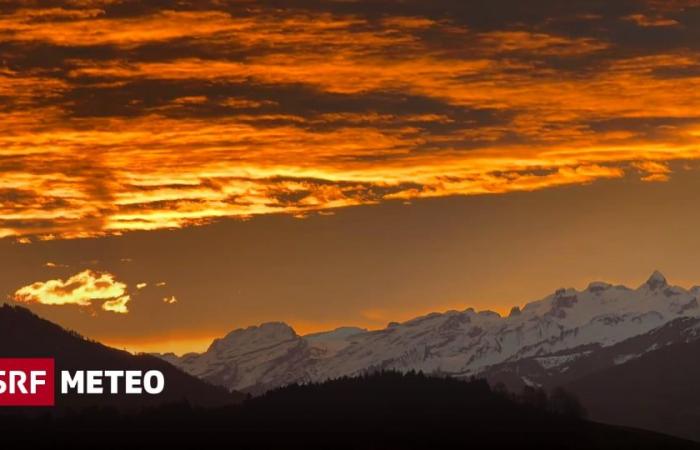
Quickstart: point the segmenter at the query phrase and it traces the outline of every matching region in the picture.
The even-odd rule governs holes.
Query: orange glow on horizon
[[[462,311],[466,309],[464,303],[454,302],[434,308],[422,308],[407,310],[405,308],[388,310],[384,309],[376,309],[360,311],[360,320],[345,322],[339,320],[321,321],[315,321],[298,318],[292,318],[284,321],[300,336],[331,331],[341,327],[354,327],[363,328],[371,331],[384,329],[391,322],[402,322],[436,312],[443,313],[449,311]],[[179,356],[190,352],[201,353],[206,351],[213,341],[223,337],[236,328],[232,328],[213,332],[182,333],[174,335],[170,333],[162,336],[155,336],[126,338],[113,338],[107,336],[98,340],[111,347],[126,350],[132,353],[173,353]],[[502,316],[506,316],[511,311],[509,307],[491,309]],[[252,324],[241,325],[244,329]]]
[[[106,345],[114,348],[128,351],[133,354],[146,353],[174,353],[180,356],[187,353],[194,352],[205,352],[214,339],[221,336],[211,335],[204,335],[198,334],[194,336],[180,336],[176,337],[172,336],[145,338],[114,339],[106,338],[100,341]]]

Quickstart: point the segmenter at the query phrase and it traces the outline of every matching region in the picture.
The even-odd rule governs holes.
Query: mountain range
[[[660,388],[652,385],[649,392],[639,389],[637,403],[620,398],[623,406],[613,421],[604,413],[615,409],[596,406],[601,399],[614,399],[617,395],[608,388],[638,374],[624,374],[627,367],[646,367],[661,352],[673,349],[676,360],[685,358],[690,365],[699,370],[697,347],[692,345],[700,339],[700,286],[689,289],[671,285],[657,270],[637,289],[595,281],[582,290],[560,289],[540,300],[515,308],[505,317],[494,312],[469,310],[430,314],[401,323],[390,323],[386,328],[372,331],[350,327],[300,337],[288,324],[277,322],[236,330],[213,342],[206,352],[179,356],[167,354],[160,357],[194,376],[229,389],[256,394],[294,383],[306,383],[389,370],[403,372],[414,371],[460,378],[480,377],[511,390],[518,390],[525,386],[548,389],[563,385],[579,396],[594,418],[629,426],[643,426],[649,429],[700,439],[700,431],[694,426],[669,426],[668,414],[685,414],[683,423],[700,423],[700,409],[691,405],[677,412],[675,402],[656,403],[661,410],[639,409],[633,414],[624,414],[625,406],[642,404]],[[662,380],[687,398],[700,398],[699,380],[679,379],[676,368],[669,364],[663,367],[670,374]],[[596,376],[608,381],[596,385]]]
[[[353,327],[301,336],[285,323],[276,322],[234,331],[214,341],[205,353],[183,355],[134,355],[93,342],[37,316],[22,307],[0,306],[0,354],[4,357],[55,357],[58,369],[112,369],[161,370],[167,379],[166,391],[155,397],[103,396],[61,396],[58,407],[70,410],[110,406],[126,412],[183,402],[199,408],[240,404],[245,399],[240,391],[261,397],[284,386],[311,385],[328,380],[361,378],[376,373],[396,372],[433,374],[439,379],[486,379],[496,392],[556,391],[560,387],[575,395],[594,421],[655,431],[700,441],[700,310],[698,303],[699,288],[686,289],[670,285],[658,271],[636,289],[596,282],[583,290],[561,289],[546,298],[512,310],[506,318],[490,311],[478,312],[472,309],[431,314],[371,331]]]
[[[193,353],[178,357],[172,354],[160,356],[189,373],[231,389],[256,393],[295,382],[317,381],[379,370],[418,371],[464,377],[483,375],[501,376],[507,385],[548,385],[547,379],[566,372],[574,365],[597,358],[602,354],[610,355],[606,364],[617,364],[638,357],[659,345],[695,339],[700,329],[699,286],[689,290],[669,285],[662,273],[656,272],[637,290],[600,282],[591,283],[585,290],[561,289],[541,300],[529,303],[522,308],[514,307],[506,318],[490,311],[477,312],[473,309],[430,314],[401,323],[391,323],[385,329],[371,331],[349,327],[301,337],[286,323],[274,322],[236,330],[213,342],[205,353]],[[637,346],[618,345],[637,337]]]

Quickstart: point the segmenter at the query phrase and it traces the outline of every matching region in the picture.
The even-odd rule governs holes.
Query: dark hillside
[[[661,348],[623,364],[590,374],[567,385],[568,389],[576,393],[596,420],[624,426],[634,426],[700,441],[700,340]]]
[[[124,415],[108,410],[94,410],[56,419],[45,418],[29,420],[8,417],[0,422],[2,435],[35,446],[47,445],[56,448],[121,448],[134,445],[173,448],[219,448],[272,449],[281,448],[328,449],[411,449],[498,448],[577,449],[697,449],[700,445],[649,432],[591,423],[569,415],[555,413],[558,403],[556,398],[545,399],[541,404],[526,397],[512,398],[506,394],[493,392],[483,380],[468,382],[410,374],[386,373],[351,379],[342,379],[314,385],[286,387],[246,401],[243,405],[214,409],[199,409],[184,405],[174,405],[143,411],[138,414]]]
[[[169,403],[186,401],[194,405],[209,406],[220,406],[241,401],[243,397],[239,394],[229,394],[224,389],[210,385],[185,373],[159,358],[147,355],[135,355],[88,340],[53,323],[40,318],[24,308],[4,305],[0,308],[0,357],[16,357],[20,358],[43,357],[55,358],[57,374],[62,370],[92,369],[97,370],[140,370],[145,371],[155,369],[163,372],[167,381],[164,392],[154,396],[106,395],[94,396],[56,396],[58,409],[73,408],[82,408],[92,406],[113,406],[122,409],[136,410],[146,406],[155,406]]]

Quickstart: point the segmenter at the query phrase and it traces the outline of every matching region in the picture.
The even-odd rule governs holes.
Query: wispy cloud
[[[50,261],[47,262],[43,265],[48,268],[65,268],[69,267],[69,266],[65,264],[57,263]]]
[[[669,180],[671,171],[667,164],[651,161],[641,162],[635,163],[632,165],[642,173],[642,180],[650,182],[664,182]]]

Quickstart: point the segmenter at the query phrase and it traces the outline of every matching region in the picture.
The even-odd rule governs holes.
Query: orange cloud
[[[0,235],[26,243],[38,239],[75,238],[199,225],[218,219],[280,213],[303,217],[310,212],[398,199],[527,191],[621,177],[636,169],[646,181],[666,181],[672,174],[670,162],[700,160],[700,57],[685,47],[621,52],[607,34],[575,38],[543,29],[536,32],[519,27],[480,31],[450,20],[404,15],[373,20],[359,15],[269,10],[261,6],[248,14],[201,10],[149,12],[131,17],[109,16],[106,3],[97,1],[82,8],[19,9],[0,18],[0,40],[16,50],[0,66],[0,97],[9,99],[0,124],[0,163],[6,161],[0,181]],[[19,53],[43,46],[61,46],[70,55],[49,69],[38,64],[22,70]],[[643,27],[654,26],[684,2],[675,2],[675,7],[656,5],[644,14],[620,19]],[[111,49],[100,57],[91,57],[85,43]]]
[[[634,14],[626,17],[625,19],[635,23],[636,24],[643,27],[662,27],[675,26],[680,25],[679,22],[673,19],[661,17],[662,16],[649,16],[642,14]]]
[[[633,163],[633,167],[637,168],[643,175],[642,180],[649,182],[664,182],[669,180],[671,171],[667,164],[651,161],[644,161],[642,162],[637,162]]]
[[[227,31],[233,31],[247,27],[245,21],[232,21],[228,14],[216,12],[183,12],[167,11],[143,17],[116,19],[103,18],[104,12],[100,9],[78,10],[70,9],[52,8],[50,9],[24,9],[3,16],[0,20],[0,38],[10,41],[42,41],[62,45],[83,45],[86,41],[96,45],[112,44],[127,46],[145,42],[161,41],[181,37],[199,37]]]
[[[45,305],[75,305],[85,307],[89,307],[96,303],[102,302],[101,308],[106,311],[123,314],[128,312],[128,305],[130,298],[126,291],[127,285],[116,280],[113,274],[105,273],[100,273],[90,270],[85,270],[65,280],[57,279],[36,282],[18,289],[14,294],[13,299],[18,302],[29,303],[37,303]]]
[[[523,31],[497,31],[493,32],[483,33],[479,35],[480,43],[491,51],[500,52],[525,51],[531,52],[535,51],[542,55],[578,55],[603,50],[609,47],[607,43],[588,38],[577,39],[573,39],[541,33],[534,33]]]
[[[45,263],[44,266],[50,268],[66,268],[70,266],[64,264],[56,263],[49,261]]]

